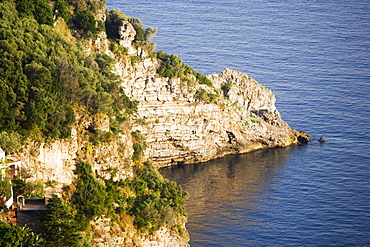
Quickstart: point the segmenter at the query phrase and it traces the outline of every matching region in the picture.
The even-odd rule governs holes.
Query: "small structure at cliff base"
[[[42,215],[41,213],[46,210],[47,198],[36,198],[26,199],[22,196],[18,196],[17,201],[17,206],[18,206],[16,211],[17,219],[17,225],[26,225],[31,228],[33,232],[38,233],[42,233],[42,228],[41,219]]]

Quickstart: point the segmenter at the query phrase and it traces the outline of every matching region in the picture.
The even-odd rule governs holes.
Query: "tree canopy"
[[[57,246],[61,247],[66,246],[66,247],[79,246],[82,236],[77,232],[79,228],[78,224],[75,220],[75,217],[72,213],[72,209],[68,206],[63,204],[61,200],[57,195],[53,194],[52,197],[48,200],[48,204],[46,206],[47,209],[42,219],[44,230],[43,238],[44,238],[46,246]]]
[[[45,1],[27,0],[17,1],[5,0],[0,3],[0,91],[2,95],[0,99],[0,132],[5,131],[9,133],[19,133],[25,137],[32,135],[39,135],[50,138],[65,138],[71,135],[71,127],[75,121],[73,108],[78,107],[84,107],[91,113],[102,112],[117,119],[126,119],[120,116],[136,111],[136,104],[129,100],[120,86],[120,80],[110,72],[110,67],[113,61],[109,56],[102,54],[86,55],[82,52],[78,42],[74,43],[70,41],[48,23],[35,19],[36,12],[40,16],[40,11],[32,10],[42,3],[43,8],[51,8]],[[94,18],[91,14],[90,9],[85,6],[86,10],[76,11],[76,19],[81,18],[80,29],[90,30],[96,24],[92,23]],[[67,3],[82,7],[78,1],[68,1]],[[65,7],[65,2],[58,0],[58,4]],[[87,1],[92,3],[97,1]]]

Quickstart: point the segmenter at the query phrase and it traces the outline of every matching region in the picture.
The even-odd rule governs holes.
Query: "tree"
[[[19,140],[20,138],[18,134],[17,133],[11,132],[2,131],[1,133],[0,131],[0,145],[6,153],[13,153],[18,149],[19,149],[21,145]]]
[[[91,11],[87,10],[83,10],[85,11],[77,11],[74,19],[74,23],[77,28],[83,31],[83,36],[90,38],[91,37],[95,36],[97,32],[96,27],[96,23],[95,18]]]
[[[43,226],[45,231],[44,234],[44,238],[47,246],[54,246],[58,247],[69,246],[80,246],[81,235],[77,232],[79,227],[77,223],[74,219],[75,217],[71,212],[71,208],[63,204],[61,200],[57,195],[53,194],[49,200],[46,206],[47,210],[42,220]]]
[[[18,11],[22,17],[33,17],[37,20],[39,24],[43,24],[52,25],[53,23],[53,14],[51,9],[49,5],[46,1],[42,0],[19,0],[17,1],[16,2]]]
[[[43,184],[39,181],[31,182],[26,182],[21,179],[17,179],[19,180],[12,180],[13,189],[14,193],[14,197],[16,197],[20,195],[24,196],[26,198],[41,198],[45,196],[44,192],[44,188]]]
[[[71,16],[71,11],[69,9],[67,4],[65,0],[55,0],[55,4],[54,9],[57,10],[57,14],[61,16],[67,23]]]
[[[31,232],[30,228],[26,227],[17,226],[5,223],[6,222],[0,221],[0,246],[4,247],[31,246],[42,246],[42,240],[39,236],[32,232]]]
[[[104,204],[106,196],[105,184],[103,180],[94,177],[92,170],[90,165],[84,162],[81,162],[76,165],[76,169],[77,177],[75,181],[76,186],[76,190],[72,197],[72,202],[74,206],[77,211],[76,219],[80,224],[80,229],[83,230],[89,225],[90,220],[97,216],[101,216],[104,212],[105,208],[105,204]]]

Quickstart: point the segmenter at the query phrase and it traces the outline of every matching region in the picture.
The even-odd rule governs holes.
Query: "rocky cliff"
[[[86,53],[104,53],[114,58],[116,62],[113,68],[113,72],[120,76],[126,95],[139,102],[138,111],[132,124],[134,130],[139,130],[146,136],[147,148],[145,154],[147,158],[151,159],[157,167],[206,161],[229,154],[243,153],[262,148],[283,147],[294,143],[307,142],[309,137],[304,133],[294,130],[283,120],[275,106],[275,97],[271,90],[267,89],[246,74],[230,69],[226,69],[219,74],[208,75],[213,86],[199,84],[195,78],[168,78],[159,76],[156,72],[159,65],[158,61],[148,56],[145,50],[132,44],[136,33],[134,29],[128,21],[122,20],[117,32],[120,38],[118,42],[128,52],[126,57],[117,57],[109,49],[109,42],[105,32],[101,32],[96,39],[90,39],[85,45]],[[68,183],[72,178],[71,165],[77,154],[89,147],[81,147],[81,143],[87,143],[80,140],[83,131],[75,128],[72,139],[65,141],[59,141],[47,146],[41,144],[39,154],[35,156],[29,155],[25,157],[29,164],[45,164],[45,168],[37,169],[36,174],[41,173],[49,178],[55,177],[59,180]],[[95,148],[89,156],[98,171],[110,166],[119,167],[121,162],[116,143],[109,143],[110,147]],[[126,132],[118,142],[127,147],[124,155],[126,160],[132,153],[131,137]],[[87,119],[83,114],[77,117],[80,127],[92,126],[97,119]],[[99,127],[102,131],[109,132],[109,121],[106,117],[105,127]],[[136,58],[130,61],[130,57]]]
[[[214,74],[208,76],[214,87],[180,80],[160,77],[156,74],[157,62],[147,57],[145,51],[137,50],[137,55],[141,58],[133,65],[117,63],[114,70],[122,79],[126,94],[140,102],[137,118],[146,124],[137,125],[133,128],[140,129],[147,139],[147,147],[146,154],[149,159],[153,160],[157,167],[206,161],[229,154],[243,153],[262,148],[283,147],[291,144],[308,141],[308,137],[305,133],[294,130],[283,120],[275,106],[275,97],[273,93],[245,74],[231,69],[225,69],[220,75]],[[210,102],[209,97],[214,97],[213,102]]]
[[[173,165],[207,161],[229,154],[243,153],[264,148],[284,147],[290,144],[308,142],[308,137],[305,133],[294,130],[283,120],[275,106],[275,97],[273,93],[245,74],[231,69],[226,69],[220,73],[207,76],[213,86],[201,84],[191,76],[185,79],[160,77],[156,72],[160,62],[150,57],[144,49],[131,45],[136,32],[129,22],[123,20],[119,29],[120,40],[119,44],[127,50],[127,57],[118,57],[109,50],[109,40],[104,32],[100,33],[97,38],[85,42],[85,49],[87,54],[98,52],[107,54],[115,59],[113,70],[120,78],[126,95],[139,102],[138,111],[131,122],[127,123],[127,130],[111,141],[91,145],[91,132],[109,133],[109,118],[103,115],[87,116],[80,109],[76,110],[77,123],[72,132],[71,138],[46,144],[30,141],[25,147],[21,155],[24,163],[32,175],[33,179],[42,181],[55,180],[59,185],[54,188],[49,188],[50,193],[61,192],[63,185],[72,184],[76,160],[84,160],[90,163],[97,173],[109,176],[110,169],[117,168],[119,179],[133,176],[131,157],[133,153],[133,138],[130,131],[140,130],[146,139],[146,148],[145,155],[157,168]],[[182,237],[164,228],[149,236],[140,235],[132,231],[123,232],[114,225],[103,219],[96,222],[94,242],[96,246],[113,246],[117,243],[121,244],[145,246],[177,246],[186,245],[188,238],[186,234]]]
[[[137,114],[128,126],[132,125],[132,130],[140,130],[146,138],[147,147],[145,153],[146,157],[152,160],[157,167],[206,161],[229,154],[242,153],[264,148],[283,147],[296,143],[308,142],[308,135],[293,129],[283,120],[275,106],[275,97],[271,90],[267,89],[245,74],[231,69],[226,69],[219,74],[213,74],[208,76],[214,86],[209,86],[197,83],[194,78],[183,79],[161,77],[156,72],[158,61],[148,56],[145,50],[133,46],[132,42],[136,32],[129,22],[123,20],[119,32],[121,39],[119,43],[128,50],[128,54],[137,58],[133,64],[128,58],[117,58],[109,49],[109,42],[104,31],[97,38],[85,44],[86,53],[101,52],[117,59],[112,71],[122,78],[122,86],[129,97],[139,102]],[[72,182],[75,158],[83,158],[91,163],[96,171],[101,172],[113,167],[120,168],[119,177],[123,178],[131,174],[130,168],[121,170],[122,165],[126,163],[126,167],[130,167],[130,158],[133,152],[132,145],[132,138],[128,130],[113,142],[103,143],[93,146],[88,142],[89,128],[95,129],[109,133],[109,117],[99,115],[92,117],[88,117],[81,112],[76,113],[77,123],[72,132],[72,138],[48,144],[36,143],[30,143],[25,149],[22,156],[25,163],[30,169],[36,179],[44,180],[51,179],[67,184]]]

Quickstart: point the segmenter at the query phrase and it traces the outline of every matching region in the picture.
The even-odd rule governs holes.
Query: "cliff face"
[[[141,58],[134,66],[117,63],[114,70],[124,81],[123,86],[127,95],[140,102],[137,118],[142,119],[146,124],[133,127],[140,130],[146,136],[148,146],[146,152],[147,157],[153,161],[157,167],[187,163],[202,162],[229,154],[243,153],[262,148],[283,147],[295,143],[308,141],[308,137],[305,133],[294,130],[283,120],[275,106],[275,97],[273,93],[245,74],[227,68],[219,75],[208,75],[214,87],[196,84],[191,85],[178,79],[161,78],[156,75],[157,64],[147,57],[144,51],[136,51]],[[198,99],[201,91],[217,96],[213,103],[209,103],[205,100]]]
[[[104,53],[116,59],[113,70],[122,80],[122,85],[127,96],[139,102],[137,113],[128,125],[132,127],[110,142],[91,144],[91,131],[98,130],[103,133],[109,133],[109,117],[102,115],[87,117],[81,112],[76,112],[77,123],[72,132],[72,138],[47,144],[30,141],[21,154],[24,164],[31,172],[33,179],[44,181],[54,180],[60,183],[56,188],[50,189],[49,193],[61,191],[62,186],[73,182],[76,160],[86,160],[98,174],[109,176],[109,169],[118,168],[117,178],[133,177],[131,157],[133,153],[131,131],[139,130],[146,138],[147,147],[144,155],[152,161],[157,168],[172,165],[202,162],[229,154],[242,153],[263,148],[282,147],[295,143],[308,141],[308,137],[305,133],[294,130],[283,120],[275,106],[275,95],[245,74],[227,68],[219,74],[208,75],[214,87],[197,83],[193,77],[187,80],[164,78],[155,73],[159,63],[155,59],[149,58],[144,50],[131,45],[136,32],[129,22],[123,20],[119,33],[121,38],[120,45],[128,50],[128,56],[135,57],[135,62],[130,62],[128,58],[117,58],[109,49],[109,43],[104,32],[99,34],[98,38],[86,43],[86,53],[90,54],[96,52]],[[181,246],[187,244],[188,235],[181,237],[164,228],[149,236],[140,235],[133,230],[122,231],[102,218],[95,223],[95,246],[111,246],[115,243],[131,246]]]
[[[155,72],[158,65],[157,61],[148,57],[145,51],[140,48],[134,48],[131,43],[136,32],[128,21],[123,21],[119,32],[121,39],[119,43],[124,47],[128,49],[129,55],[137,57],[134,64],[126,59],[118,59],[114,66],[113,71],[121,77],[125,93],[132,99],[139,101],[138,112],[132,124],[134,130],[140,130],[146,138],[147,146],[145,153],[146,157],[152,160],[157,167],[206,161],[229,154],[243,153],[262,148],[283,147],[294,143],[305,142],[309,139],[305,133],[294,130],[283,120],[275,106],[275,97],[271,90],[265,88],[246,74],[228,69],[223,70],[220,75],[215,74],[207,76],[212,81],[213,87],[191,81],[161,77]],[[82,114],[77,117],[79,123],[73,132],[73,136],[70,140],[58,141],[48,145],[43,144],[33,147],[40,152],[25,151],[24,158],[30,166],[36,168],[32,170],[37,179],[45,178],[54,179],[63,183],[70,183],[73,178],[74,159],[83,157],[89,161],[97,171],[103,171],[110,167],[121,168],[123,163],[128,163],[133,151],[130,133],[123,133],[118,140],[89,148],[86,138],[86,129],[100,121],[105,121],[105,126],[99,123],[98,129],[109,132],[109,119],[102,117],[95,119],[88,119]],[[87,53],[102,52],[114,57],[113,53],[108,50],[109,43],[104,32],[99,35],[98,39],[90,41],[86,46]],[[130,169],[120,169],[119,177],[125,177],[130,175]]]
[[[21,157],[24,164],[30,173],[31,180],[39,180],[45,182],[49,180],[55,180],[59,184],[52,190],[59,193],[63,185],[71,184],[75,177],[74,173],[75,165],[78,160],[83,160],[92,165],[92,169],[104,177],[109,178],[111,169],[117,168],[117,177],[120,178],[132,177],[131,157],[133,152],[132,145],[132,137],[129,130],[121,134],[110,142],[93,144],[91,141],[92,131],[100,131],[103,133],[108,133],[109,127],[109,120],[107,116],[102,114],[95,115],[94,117],[87,117],[83,112],[76,112],[77,123],[74,129],[72,129],[72,138],[61,140],[50,143],[42,143],[30,141],[24,147]]]

